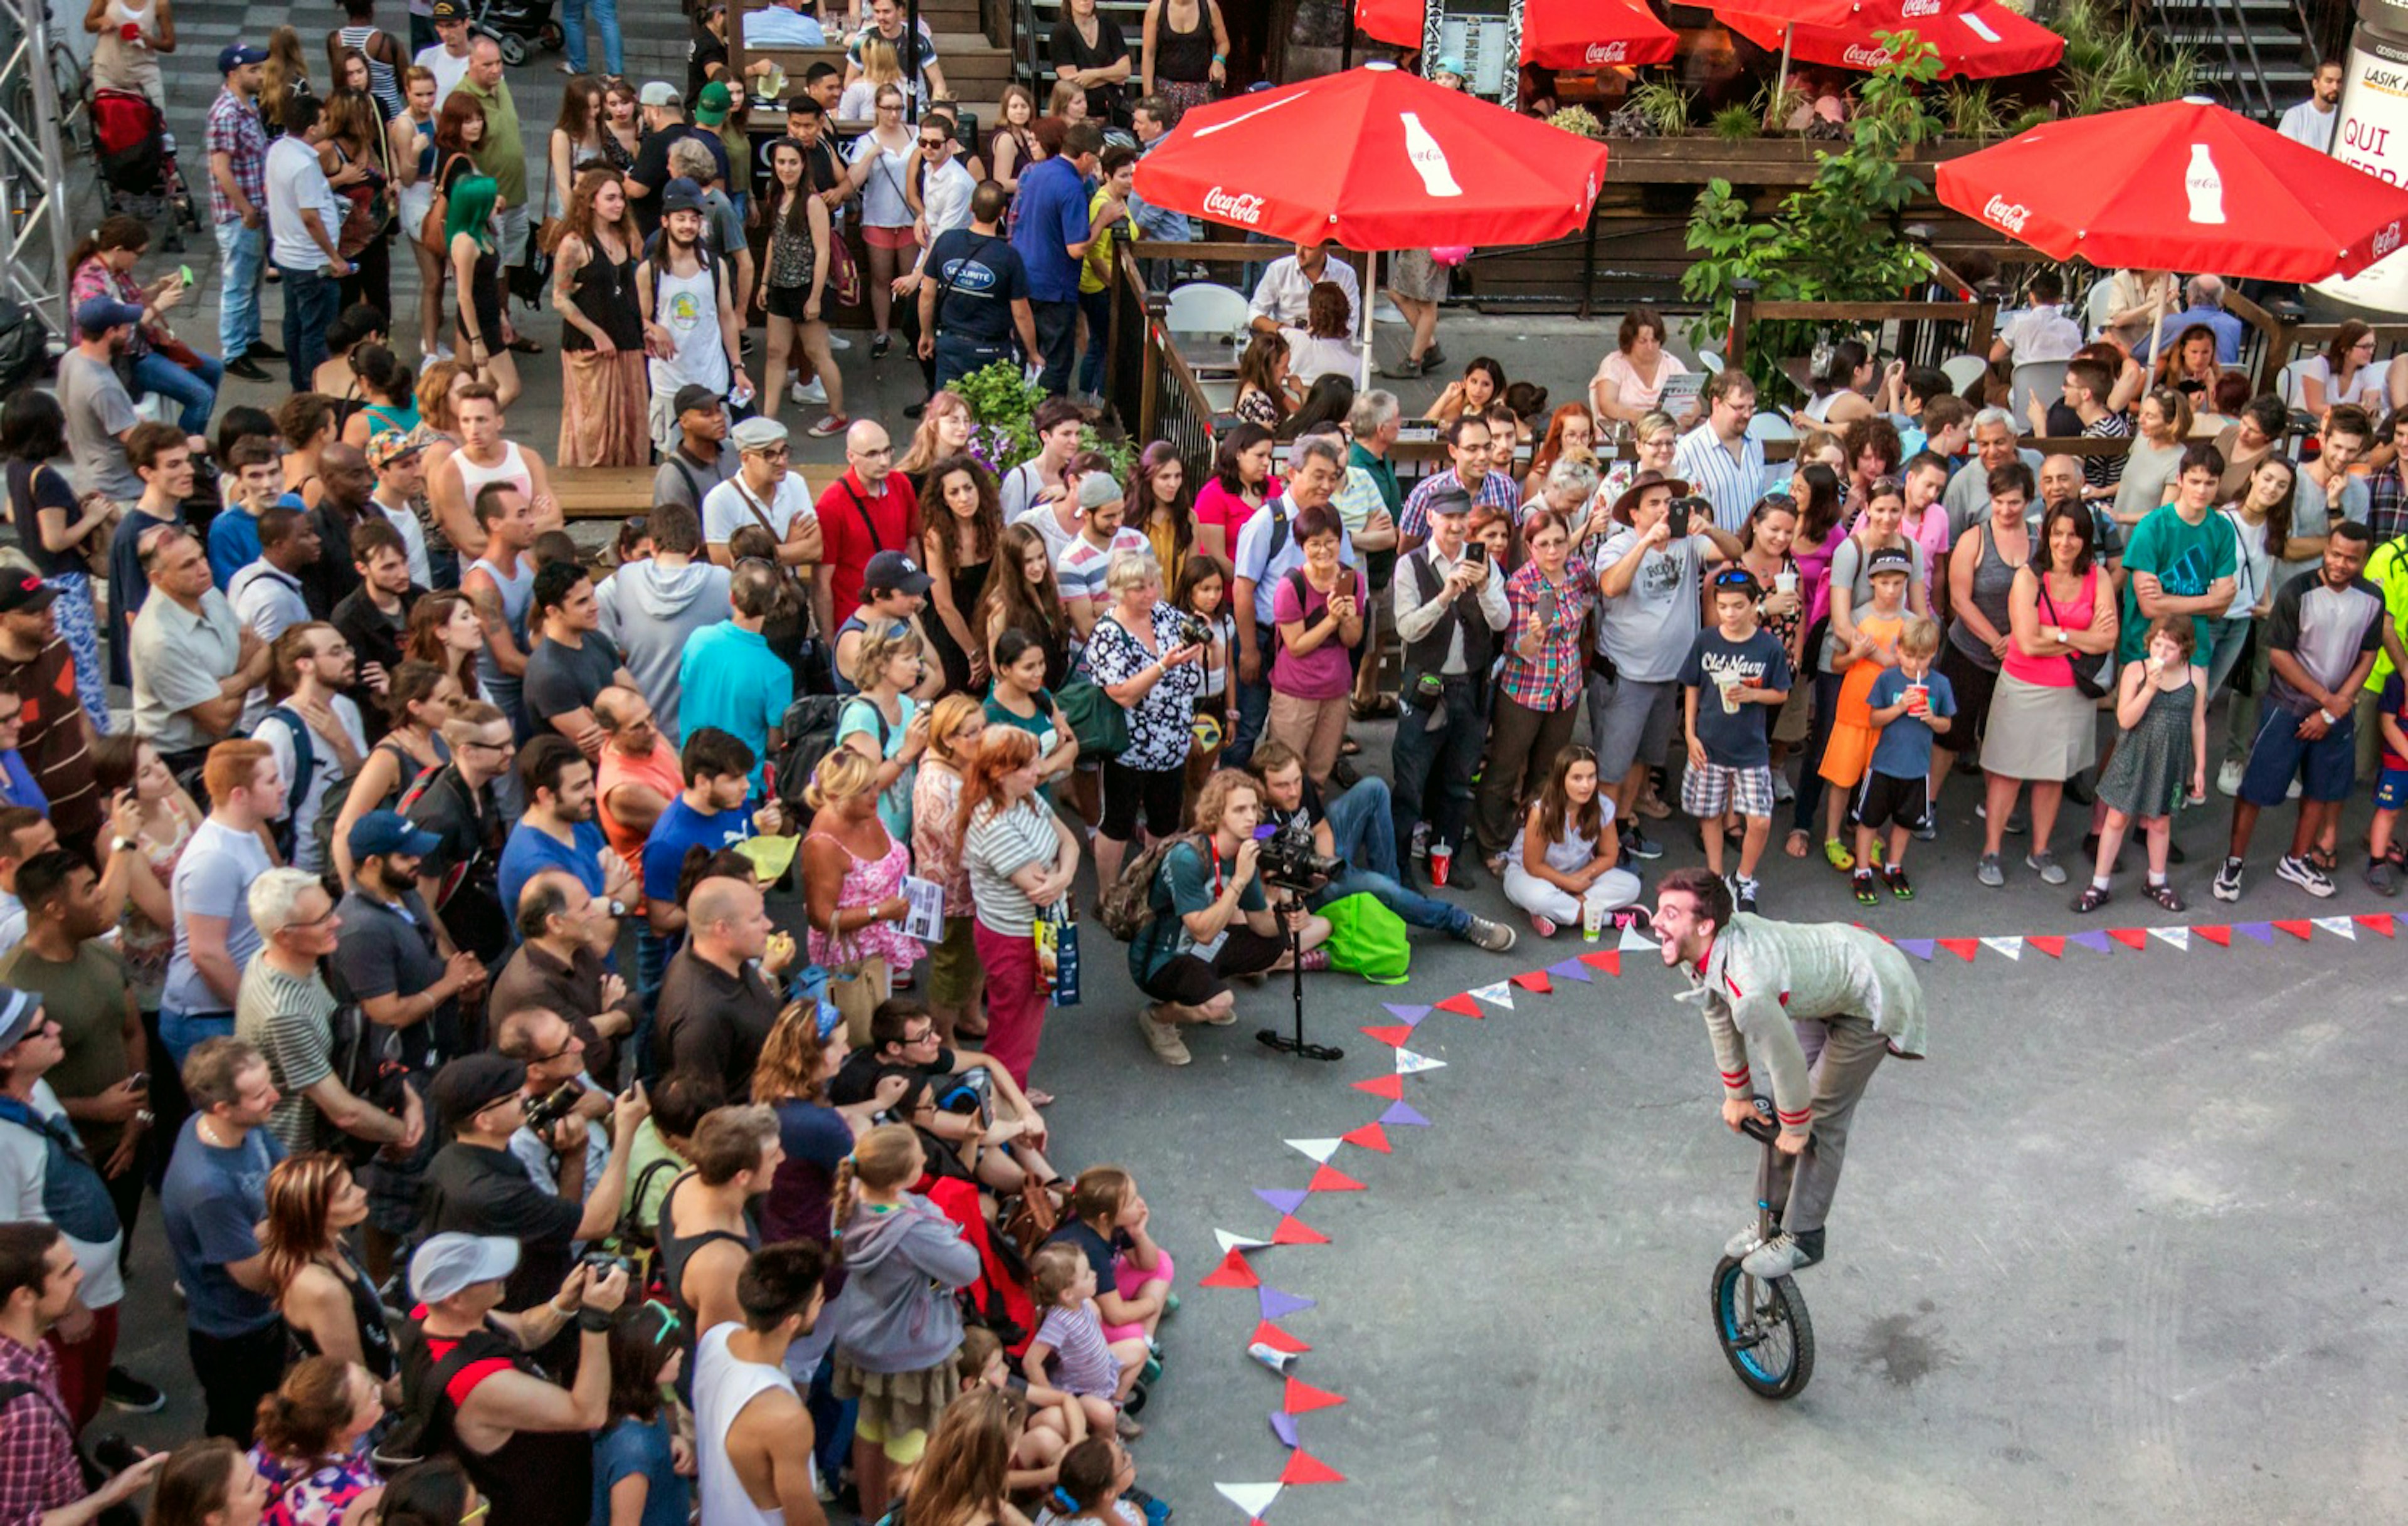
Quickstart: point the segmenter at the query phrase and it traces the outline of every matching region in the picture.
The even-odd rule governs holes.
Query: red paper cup
[[[119,33],[122,40],[127,43],[138,42],[140,36],[140,28],[137,22],[126,22],[120,25]]]
[[[1429,855],[1429,863],[1433,886],[1443,887],[1448,884],[1452,854],[1452,849],[1442,845],[1432,849]]]

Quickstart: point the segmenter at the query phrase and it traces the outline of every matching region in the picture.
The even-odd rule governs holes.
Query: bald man
[[[860,419],[850,426],[845,436],[848,469],[822,492],[815,506],[824,553],[812,574],[812,598],[824,631],[831,631],[858,605],[863,578],[870,560],[881,551],[896,551],[911,557],[920,544],[920,510],[910,480],[894,470],[895,457],[889,433],[873,420]]]
[[[317,507],[308,513],[322,544],[319,560],[300,572],[303,593],[314,620],[330,621],[334,607],[362,584],[363,578],[354,563],[351,536],[367,517],[384,518],[372,505],[378,478],[360,448],[337,441],[322,448],[319,469],[323,493]]]
[[[2035,531],[2043,521],[2048,510],[2060,506],[2078,506],[2083,502],[2084,472],[2080,459],[2060,454],[2046,457],[2038,472],[2039,501],[2032,506],[2028,516]],[[2094,542],[2099,558],[2108,568],[2118,591],[2122,587],[2122,557],[2126,536],[2124,528],[2107,510],[2112,500],[2101,499],[2091,503]]]
[[[582,1047],[586,1069],[606,1087],[617,1081],[619,1044],[638,1029],[638,1005],[624,978],[604,969],[604,958],[616,925],[607,904],[596,899],[575,874],[557,869],[539,872],[527,879],[513,911],[521,941],[495,977],[487,1006],[505,1015],[539,1007],[561,1015],[573,1028]],[[529,1059],[530,1074],[540,1068],[532,1059],[503,1048],[511,1058]]]
[[[760,891],[747,880],[710,877],[697,882],[688,901],[686,941],[668,964],[656,1007],[654,1043],[661,1071],[691,1067],[719,1077],[730,1103],[749,1098],[753,1068],[782,1005],[781,977],[797,956],[794,938],[782,934],[771,947],[772,925]]]

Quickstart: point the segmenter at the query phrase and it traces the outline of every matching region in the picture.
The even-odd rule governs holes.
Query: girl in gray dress
[[[2109,902],[2109,879],[2129,825],[2137,819],[2145,833],[2149,859],[2145,893],[2167,911],[2181,912],[2186,905],[2166,878],[2172,814],[2179,804],[2205,802],[2205,724],[2208,676],[2196,661],[2194,621],[2188,616],[2163,616],[2150,625],[2143,660],[2125,664],[2116,695],[2116,718],[2124,734],[2098,787],[2098,799],[2106,808],[2091,882],[2072,905],[2076,913],[2091,913]]]

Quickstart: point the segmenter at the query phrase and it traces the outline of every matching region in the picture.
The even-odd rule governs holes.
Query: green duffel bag
[[[1331,969],[1356,974],[1372,982],[1386,985],[1404,984],[1410,972],[1411,948],[1406,922],[1369,892],[1347,895],[1319,909],[1333,926],[1326,946]]]

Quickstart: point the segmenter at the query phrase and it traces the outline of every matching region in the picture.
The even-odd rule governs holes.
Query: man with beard
[[[271,829],[289,864],[314,873],[322,873],[332,864],[327,832],[368,747],[358,706],[343,692],[354,677],[354,653],[348,640],[331,624],[314,621],[292,627],[273,646],[275,666],[288,697],[265,712],[254,734],[270,748],[279,777],[288,781],[284,805]]]
[[[649,428],[656,447],[666,455],[682,437],[673,402],[689,384],[707,387],[742,411],[753,395],[752,382],[739,363],[740,339],[732,282],[725,264],[702,249],[704,211],[700,188],[688,178],[670,179],[661,191],[661,239],[636,273],[637,297],[643,316],[651,397]]]
[[[371,744],[381,738],[391,724],[383,702],[395,669],[405,658],[404,638],[409,612],[426,590],[412,580],[406,544],[391,524],[372,520],[363,524],[353,540],[352,553],[363,581],[335,607],[332,622],[352,645],[356,677],[349,694],[361,706]]]
[[[121,505],[142,496],[143,483],[129,460],[130,436],[141,421],[116,367],[141,317],[140,308],[105,297],[93,297],[77,306],[75,346],[60,358],[57,369],[58,396],[65,417],[70,458],[75,464],[74,484],[79,493],[95,492]]]
[[[322,554],[303,575],[304,591],[313,620],[330,620],[336,606],[360,585],[360,576],[354,565],[352,535],[367,519],[384,517],[370,506],[380,482],[363,449],[337,441],[323,448],[320,468],[323,495],[309,516],[322,542]]]
[[[610,849],[596,819],[595,776],[592,763],[573,746],[559,736],[538,736],[522,749],[517,763],[527,808],[507,840],[500,862],[497,888],[503,907],[513,919],[528,881],[549,869],[568,872],[606,906],[609,920],[593,929],[593,946],[605,954],[615,945],[617,922],[637,897],[636,883],[623,858]]]
[[[609,687],[636,687],[616,644],[600,633],[601,609],[589,574],[575,563],[551,563],[537,570],[532,584],[532,620],[536,635],[524,670],[523,693],[529,716],[570,741],[590,760],[598,759],[604,735],[590,708],[595,697]]]
[[[1768,1068],[1780,1134],[1759,1197],[1779,1206],[1774,1237],[1762,1241],[1754,1219],[1725,1248],[1754,1277],[1777,1278],[1824,1260],[1826,1221],[1841,1173],[1853,1111],[1885,1057],[1923,1058],[1926,1016],[1922,991],[1904,956],[1875,933],[1850,925],[1782,923],[1734,910],[1731,892],[1722,877],[1700,868],[1683,868],[1664,877],[1653,922],[1665,964],[1686,975],[1692,989],[1679,999],[1698,1004],[1705,1017],[1724,1091],[1722,1118],[1734,1132],[1757,1115],[1751,1050]]]

